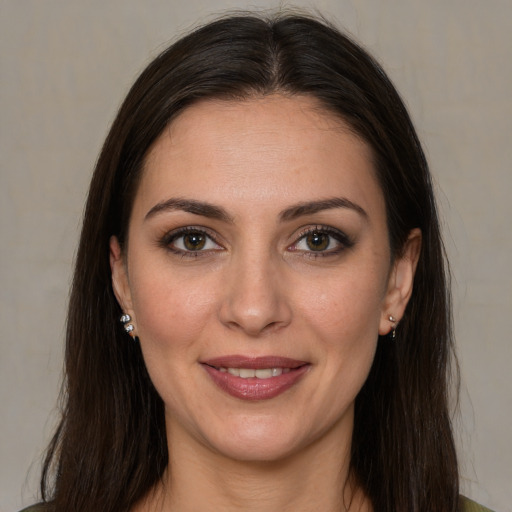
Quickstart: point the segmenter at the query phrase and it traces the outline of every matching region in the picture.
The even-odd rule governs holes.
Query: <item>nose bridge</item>
[[[252,336],[287,325],[291,319],[291,311],[287,296],[284,292],[282,268],[280,272],[280,260],[279,256],[264,248],[258,250],[253,247],[246,250],[240,250],[233,256],[229,271],[229,277],[225,282],[224,298],[221,308],[221,320],[227,326],[240,329]]]

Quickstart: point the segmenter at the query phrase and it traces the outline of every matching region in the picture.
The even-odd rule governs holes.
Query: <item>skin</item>
[[[170,464],[162,483],[136,510],[260,510],[370,510],[370,504],[348,473],[355,398],[370,371],[379,335],[388,333],[393,326],[389,314],[400,320],[410,296],[421,240],[420,232],[412,231],[401,258],[392,262],[389,247],[384,198],[374,173],[371,151],[342,121],[319,107],[312,98],[273,96],[242,101],[204,101],[187,108],[156,141],[148,155],[130,219],[127,247],[122,251],[116,238],[111,239],[111,262],[114,291],[124,311],[131,315],[149,373],[165,405]],[[217,387],[200,363],[206,359],[233,354],[248,356],[282,356],[308,362],[308,370],[294,386],[272,399],[251,402],[232,397]],[[216,218],[160,205],[175,198],[209,203],[223,210],[228,218]],[[334,207],[283,218],[282,213],[298,204],[341,197],[350,202],[348,207]],[[186,226],[204,230],[208,236],[203,251],[187,251],[184,243],[191,238],[171,234]],[[313,250],[304,234],[316,229],[327,249]]]

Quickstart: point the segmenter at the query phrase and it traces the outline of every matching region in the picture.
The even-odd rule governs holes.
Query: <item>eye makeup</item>
[[[315,225],[315,226],[303,228],[299,234],[297,241],[288,247],[288,251],[293,252],[301,252],[306,256],[312,258],[335,256],[347,249],[353,247],[355,241],[344,232],[331,226],[323,225]]]
[[[352,247],[355,242],[352,238],[342,231],[331,226],[317,224],[313,226],[309,226],[301,229],[294,242],[286,247],[287,252],[300,254],[309,258],[333,257]],[[208,256],[214,253],[224,251],[225,247],[219,243],[219,236],[210,229],[200,226],[191,225],[174,229],[164,234],[158,241],[158,245],[173,254],[185,258],[195,258]]]
[[[210,230],[203,227],[193,226],[187,226],[170,231],[159,240],[159,245],[170,252],[183,258],[190,257],[195,258],[207,255],[213,252],[219,252],[224,250],[224,247],[217,242],[217,238]]]

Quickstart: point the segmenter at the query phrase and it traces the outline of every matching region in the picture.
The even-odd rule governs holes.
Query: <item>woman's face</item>
[[[375,176],[370,149],[339,120],[308,98],[275,96],[245,101],[205,101],[188,108],[164,131],[149,153],[131,213],[126,251],[122,254],[115,237],[110,245],[114,287],[124,311],[131,314],[151,379],[164,402],[169,443],[184,443],[241,460],[275,460],[297,452],[317,442],[350,442],[354,401],[372,365],[379,333],[387,334],[392,326],[389,315],[400,319],[409,296],[420,236],[412,235],[402,258],[391,263],[383,195]]]

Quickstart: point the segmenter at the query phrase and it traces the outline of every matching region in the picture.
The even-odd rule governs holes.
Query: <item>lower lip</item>
[[[287,373],[265,379],[259,379],[255,377],[245,378],[234,376],[226,372],[222,372],[213,367],[203,364],[203,366],[216,385],[223,391],[236,398],[249,401],[267,400],[276,397],[289,389],[301,379],[309,369],[309,365],[305,365],[296,369],[292,369]]]

